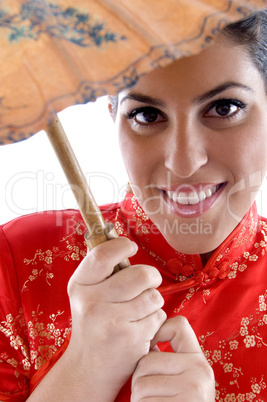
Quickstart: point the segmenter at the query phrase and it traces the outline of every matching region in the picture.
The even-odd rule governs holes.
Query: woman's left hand
[[[131,402],[141,402],[153,400],[153,402],[171,401],[182,402],[214,402],[215,398],[215,383],[213,371],[202,352],[194,332],[187,320],[182,315],[174,318],[167,320],[160,329],[151,343],[152,349],[149,353],[140,360],[133,375],[132,382],[132,391]],[[174,353],[160,352],[155,345],[159,342],[164,342],[169,341],[173,349]]]

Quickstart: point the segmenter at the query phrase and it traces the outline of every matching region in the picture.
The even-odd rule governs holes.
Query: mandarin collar
[[[236,262],[238,258],[248,252],[249,249],[254,246],[256,235],[258,231],[258,216],[255,202],[240,222],[233,231],[213,253],[205,266],[203,266],[200,255],[196,254],[189,255],[180,252],[172,248],[167,242],[157,228],[144,212],[133,194],[126,194],[116,219],[116,224],[119,234],[126,234],[136,241],[138,245],[161,265],[162,269],[175,277],[175,281],[181,283],[187,288],[199,284],[207,284],[221,279],[225,279],[232,271],[236,270]]]

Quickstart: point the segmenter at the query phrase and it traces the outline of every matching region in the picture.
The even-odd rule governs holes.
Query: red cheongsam
[[[232,233],[213,254],[204,268],[199,255],[184,255],[171,248],[142,210],[134,196],[128,194],[122,203],[101,207],[105,219],[114,223],[119,235],[129,237],[139,245],[139,252],[130,259],[132,264],[143,263],[158,267],[163,279],[160,290],[165,300],[164,308],[170,318],[179,314],[187,317],[197,336],[202,350],[214,371],[216,380],[216,400],[231,402],[251,401],[256,402],[267,401],[267,266],[266,261],[267,233],[267,221],[257,215],[255,204]],[[84,238],[85,227],[79,212],[72,210],[37,213],[16,219],[2,226],[0,232],[0,401],[25,401],[30,393],[67,347],[71,329],[71,319],[69,302],[66,290],[69,278],[86,254]],[[130,380],[118,396],[116,401],[130,401]],[[162,344],[162,348],[169,350],[168,344]]]

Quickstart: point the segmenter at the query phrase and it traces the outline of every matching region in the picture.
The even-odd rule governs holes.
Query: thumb
[[[188,321],[185,317],[181,316],[177,316],[166,321],[159,330],[151,342],[151,349],[154,350],[155,345],[159,342],[164,342],[169,341],[172,348],[175,353],[198,353],[202,351],[200,347],[196,336],[193,330]]]
[[[126,238],[120,237],[105,242],[92,249],[80,264],[72,276],[70,282],[82,285],[93,285],[102,282],[112,274],[114,267],[126,258],[133,256],[137,251],[137,245],[133,242]]]

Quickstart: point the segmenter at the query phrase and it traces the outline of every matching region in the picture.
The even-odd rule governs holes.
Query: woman
[[[51,262],[49,253],[38,250],[32,259],[25,259],[24,267],[36,264],[31,276],[22,270],[13,275],[19,284],[16,298],[18,307],[23,309],[27,324],[28,348],[22,346],[22,323],[18,339],[15,335],[15,321],[22,320],[22,312],[8,316],[8,293],[2,308],[2,342],[7,347],[2,355],[1,374],[10,380],[0,395],[2,400],[22,400],[28,391],[26,377],[31,378],[32,390],[29,401],[47,400],[108,401],[119,400],[146,401],[213,401],[215,397],[220,401],[262,401],[267,399],[266,375],[263,366],[267,351],[266,276],[265,261],[267,228],[265,220],[259,218],[253,202],[267,171],[267,143],[266,44],[267,12],[263,11],[242,23],[234,24],[223,31],[212,45],[199,55],[177,61],[165,68],[156,70],[144,77],[133,87],[122,92],[109,106],[118,131],[122,153],[134,194],[128,194],[122,204],[103,208],[104,217],[114,223],[121,237],[98,246],[84,258],[69,280],[68,289],[72,321],[72,332],[61,348],[54,348],[54,356],[38,370],[38,360],[45,355],[46,347],[52,339],[59,339],[70,315],[64,288],[76,266],[72,263],[84,250],[79,243],[80,224],[67,231],[71,214],[62,215],[62,227],[50,231],[54,217],[45,216],[45,230],[53,236],[54,260],[53,272],[47,268]],[[18,245],[11,235],[11,229],[3,227],[3,238],[8,244],[2,253],[18,271],[19,259],[14,253]],[[44,295],[54,327],[51,333],[41,323]],[[110,277],[114,266],[126,257],[130,258],[132,266]],[[41,295],[33,292],[33,284],[42,280],[49,283]],[[3,262],[2,274],[12,284],[10,266]],[[20,380],[20,393],[15,387],[14,372]],[[59,248],[63,241],[70,252],[64,254]],[[32,250],[40,243],[31,234]],[[30,367],[22,369],[23,355]],[[32,216],[27,221],[36,226],[36,218]],[[57,314],[51,314],[50,306],[56,306]],[[27,245],[27,235],[24,230],[23,237]],[[14,285],[8,289],[14,293]],[[67,261],[62,263],[62,254]]]

